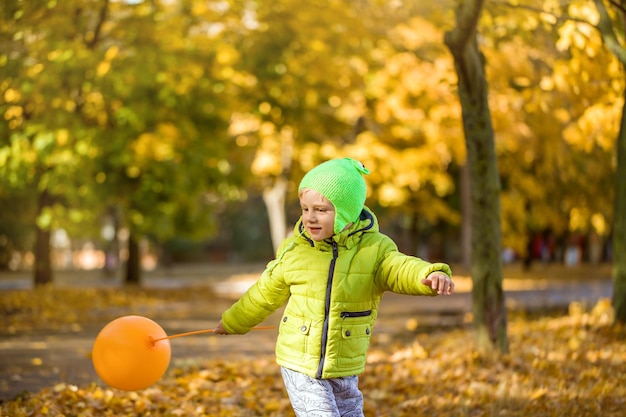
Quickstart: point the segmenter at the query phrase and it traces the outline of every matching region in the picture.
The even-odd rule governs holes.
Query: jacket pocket
[[[365,363],[367,351],[369,346],[370,339],[372,332],[372,324],[369,322],[360,322],[357,323],[347,322],[341,326],[341,345],[340,354],[338,358],[340,368],[353,368],[358,367]]]
[[[312,321],[308,319],[291,315],[284,315],[281,320],[277,345],[283,355],[293,358],[303,358],[307,353],[309,343],[308,339]]]
[[[345,319],[348,318],[368,317],[372,315],[372,310],[365,310],[363,311],[345,311],[340,314],[341,318]]]

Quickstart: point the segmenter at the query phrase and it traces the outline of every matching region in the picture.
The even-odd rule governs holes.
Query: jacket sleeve
[[[421,295],[434,296],[438,295],[436,291],[420,282],[431,273],[436,271],[440,271],[451,277],[452,273],[450,267],[444,263],[431,263],[416,257],[404,254],[398,251],[394,243],[389,239],[390,242],[384,243],[382,259],[377,269],[375,278],[378,286],[384,291],[391,291],[397,293],[411,295]]]
[[[248,332],[255,326],[262,322],[271,314],[283,305],[289,297],[290,291],[283,278],[282,269],[280,265],[280,258],[269,263],[259,280],[255,282],[241,298],[222,314],[222,325],[230,334],[243,334]]]

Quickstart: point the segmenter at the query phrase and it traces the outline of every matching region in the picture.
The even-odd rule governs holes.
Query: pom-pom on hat
[[[335,215],[334,230],[335,234],[341,232],[348,224],[357,221],[364,206],[366,195],[366,186],[363,175],[370,173],[361,162],[351,158],[339,158],[324,162],[311,170],[303,177],[299,186],[299,192],[303,189],[310,189],[318,192],[331,202],[335,208]]]

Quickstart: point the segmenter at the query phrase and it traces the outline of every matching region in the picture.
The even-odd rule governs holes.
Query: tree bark
[[[105,239],[105,264],[103,270],[104,275],[107,277],[113,277],[117,272],[119,261],[119,236],[118,238],[119,230],[119,216],[117,208],[114,206],[109,206],[107,210],[105,220],[104,218],[107,235],[102,237]]]
[[[617,164],[615,182],[614,220],[613,233],[613,297],[612,302],[615,313],[615,321],[626,325],[626,88],[623,95],[624,102],[618,136],[616,143]],[[626,71],[626,50],[623,46],[623,38],[619,40],[610,16],[602,0],[594,0],[599,16],[598,29],[606,46],[615,56]],[[622,20],[626,20],[626,14],[622,8],[615,6],[617,13]]]
[[[472,244],[471,238],[472,234],[471,217],[471,199],[470,186],[471,188],[469,169],[466,163],[461,167],[459,185],[460,183],[461,207],[462,212],[461,235],[462,259],[462,265],[465,270],[469,271],[471,267],[471,260],[472,252],[471,248]]]
[[[472,298],[472,307],[474,324],[477,334],[477,346],[480,351],[508,351],[507,321],[502,279],[500,204],[500,186],[492,123],[488,100],[488,89],[484,68],[484,58],[477,45],[476,27],[482,8],[483,0],[463,1],[456,10],[456,27],[445,35],[445,42],[452,54],[458,79],[458,92],[461,104],[463,125],[466,139],[467,163],[469,171],[471,211],[471,274],[473,283]]]
[[[34,274],[34,286],[40,286],[53,283],[53,274],[51,260],[51,248],[50,239],[51,235],[49,227],[47,228],[42,228],[36,225],[36,237],[34,259],[35,257]],[[50,194],[45,190],[39,194],[37,213],[37,216],[41,215],[44,210],[52,204],[52,200]]]
[[[281,152],[280,156],[281,174],[276,177],[272,182],[271,186],[266,187],[263,192],[263,197],[268,213],[270,229],[274,252],[275,254],[287,234],[286,215],[285,203],[288,186],[288,174],[291,167],[294,148],[293,141],[290,136],[286,135],[281,137]]]
[[[130,285],[139,285],[141,281],[141,274],[140,251],[139,244],[135,236],[131,234],[128,239],[128,258],[126,263],[126,267],[125,284]]]
[[[272,187],[268,187],[263,190],[263,199],[267,209],[268,213],[271,236],[274,252],[275,254],[286,235],[286,226],[285,199],[288,184],[286,179],[278,176]]]
[[[613,275],[614,287],[612,303],[615,311],[615,320],[620,323],[626,324],[626,89],[624,92],[624,106],[622,112],[619,134],[616,145],[617,149],[617,165],[615,183],[615,197],[613,241]]]

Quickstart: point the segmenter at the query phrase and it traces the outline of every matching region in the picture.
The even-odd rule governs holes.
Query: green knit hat
[[[343,230],[349,223],[356,222],[364,206],[366,195],[366,186],[363,174],[370,173],[361,162],[351,158],[338,158],[323,163],[315,167],[304,176],[299,186],[299,191],[306,188],[316,191],[329,200],[335,208],[334,232],[336,234]]]

